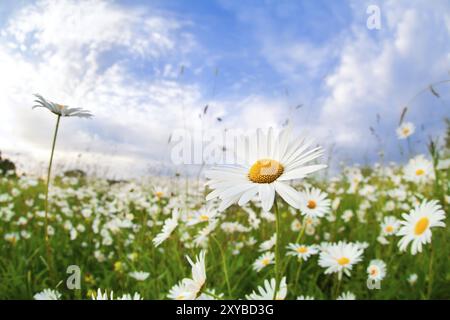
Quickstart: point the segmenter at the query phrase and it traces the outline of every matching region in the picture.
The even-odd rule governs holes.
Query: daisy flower
[[[197,257],[195,262],[192,261],[188,255],[186,257],[191,266],[192,270],[192,278],[186,278],[182,280],[170,290],[168,297],[175,300],[193,300],[197,298],[201,292],[203,288],[206,281],[205,252],[203,249]]]
[[[188,226],[192,226],[200,223],[207,222],[217,217],[218,213],[219,212],[211,207],[206,207],[208,208],[203,208],[198,211],[194,213],[193,217],[190,217],[189,221],[187,223]]]
[[[268,251],[272,249],[276,243],[276,233],[274,233],[270,239],[261,243],[259,247],[259,251]]]
[[[172,233],[174,231],[178,224],[179,213],[177,209],[175,209],[172,213],[172,217],[166,220],[165,221],[161,232],[158,234],[156,236],[153,240],[155,247],[157,247],[166,240],[167,240]]]
[[[412,286],[413,285],[417,282],[418,278],[418,275],[414,273],[415,274],[410,274],[407,279],[408,283]]]
[[[253,269],[257,272],[261,271],[262,269],[271,264],[275,264],[274,263],[275,256],[273,252],[267,252],[263,254],[253,263]]]
[[[319,260],[319,265],[325,269],[326,267],[325,274],[338,273],[340,279],[342,277],[342,273],[344,273],[348,276],[350,276],[350,272],[352,269],[353,265],[361,261],[362,257],[363,249],[359,246],[355,244],[351,243],[339,242],[340,243],[332,244],[328,245],[325,250],[320,253]]]
[[[409,122],[403,122],[396,130],[397,135],[398,139],[405,139],[410,136],[415,132],[415,126],[413,123]]]
[[[313,246],[309,246],[291,243],[287,247],[290,251],[286,254],[288,255],[297,257],[300,261],[300,259],[307,261],[311,255],[317,254],[318,250]]]
[[[395,235],[395,233],[399,230],[400,224],[400,222],[396,217],[392,216],[386,216],[383,221],[381,225],[382,234],[385,236]]]
[[[135,272],[130,272],[129,275],[131,277],[138,281],[144,281],[149,277],[150,273],[141,271],[133,271]]]
[[[258,288],[258,292],[253,291],[251,294],[246,296],[246,300],[272,300],[274,296],[275,290],[276,282],[274,278],[270,280],[264,280],[264,287],[260,286]],[[279,289],[275,296],[275,300],[283,300],[286,298],[287,292],[286,277],[283,277],[281,281]]]
[[[343,293],[335,300],[356,300],[356,296],[352,292],[348,291]]]
[[[422,252],[422,245],[432,242],[431,241],[432,234],[431,229],[433,227],[445,227],[445,223],[441,220],[445,220],[445,213],[439,203],[435,200],[429,201],[425,200],[420,204],[415,206],[415,208],[411,210],[409,214],[402,214],[404,221],[400,221],[401,227],[397,234],[398,236],[402,236],[398,244],[400,251],[406,251],[407,246],[411,243],[411,254],[414,255],[418,252]]]
[[[90,118],[93,116],[89,111],[79,108],[71,108],[65,105],[60,104],[49,101],[44,98],[38,94],[33,95],[38,99],[34,101],[38,104],[34,106],[33,105],[33,109],[38,108],[45,108],[57,115],[63,117],[71,117]]]
[[[59,300],[61,297],[61,293],[58,292],[58,291],[50,289],[44,289],[44,290],[40,292],[35,294],[34,297],[35,300]]]
[[[372,280],[379,281],[383,280],[386,275],[386,264],[383,260],[375,259],[370,261],[368,268],[367,267],[368,278]]]
[[[118,300],[143,300],[143,299],[139,293],[137,292],[136,291],[133,295],[129,294],[124,294],[120,297],[116,299]]]
[[[91,299],[94,300],[114,300],[114,294],[112,290],[109,295],[109,297],[106,289],[102,294],[102,292],[100,288],[98,288],[96,295],[94,291],[94,293],[92,293]]]
[[[168,296],[169,299],[176,300],[191,300],[195,298],[196,297],[192,297],[192,293],[188,292],[184,282],[180,280],[180,282],[173,286],[170,290]]]
[[[276,193],[280,195],[287,203],[295,208],[300,208],[298,192],[289,185],[289,181],[304,178],[310,174],[326,167],[325,165],[307,164],[321,156],[323,152],[321,147],[312,147],[312,143],[303,139],[291,139],[291,128],[284,129],[276,138],[271,127],[266,134],[258,128],[255,138],[244,137],[243,148],[237,151],[237,158],[242,160],[242,164],[216,167],[206,172],[206,176],[209,180],[206,184],[213,190],[205,199],[210,200],[218,198],[222,201],[218,211],[222,211],[233,204],[244,205],[258,194],[263,210],[270,211],[273,205]]]
[[[320,218],[327,214],[331,212],[331,200],[327,199],[327,194],[316,188],[311,188],[304,191],[300,193],[300,210],[302,215],[313,218]]]
[[[404,176],[406,180],[416,183],[424,183],[434,179],[434,170],[432,162],[428,160],[422,155],[419,155],[409,160],[408,164],[404,167],[403,172],[404,170]]]

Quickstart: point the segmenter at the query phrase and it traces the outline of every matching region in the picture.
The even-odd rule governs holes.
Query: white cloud
[[[31,111],[33,93],[38,92],[55,101],[92,110],[95,115],[94,120],[63,119],[58,145],[58,158],[67,162],[78,153],[89,150],[84,156],[87,165],[98,162],[99,157],[119,175],[140,174],[147,164],[164,158],[167,138],[171,127],[183,125],[180,113],[183,105],[190,125],[195,125],[197,118],[190,110],[198,105],[201,92],[196,85],[181,85],[170,78],[166,67],[166,77],[152,77],[151,69],[148,76],[134,76],[134,63],[149,63],[156,66],[162,56],[166,62],[171,55],[178,59],[195,47],[195,39],[182,29],[185,22],[173,19],[168,14],[160,15],[139,9],[126,9],[106,1],[43,1],[25,7],[9,20],[0,37],[0,83],[2,114],[0,121],[0,145],[10,153],[20,153],[24,159],[45,160],[48,156],[48,151],[55,118],[42,110]]]

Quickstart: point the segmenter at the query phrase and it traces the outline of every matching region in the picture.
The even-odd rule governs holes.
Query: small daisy
[[[416,283],[418,279],[418,275],[414,273],[415,274],[410,274],[407,280],[410,285],[412,286]]]
[[[318,250],[313,246],[302,245],[298,244],[290,243],[287,247],[290,251],[286,254],[289,255],[294,256],[305,261],[307,261],[311,255],[317,254]]]
[[[190,226],[205,222],[208,222],[213,219],[217,217],[218,213],[219,212],[211,207],[206,207],[208,208],[203,208],[198,211],[194,213],[193,217],[191,217],[187,223],[188,226]]]
[[[386,264],[384,261],[377,259],[373,259],[375,260],[370,261],[368,268],[367,267],[368,278],[372,280],[379,281],[383,280],[386,275]]]
[[[148,278],[150,274],[147,272],[140,271],[136,271],[134,272],[130,272],[129,275],[131,277],[138,281],[144,281]]]
[[[320,253],[319,261],[319,265],[325,269],[326,267],[325,274],[338,273],[340,279],[342,277],[342,273],[344,273],[348,276],[350,276],[350,272],[352,269],[353,265],[361,261],[362,257],[363,250],[358,245],[351,243],[339,242],[339,243],[328,245],[325,250]]]
[[[413,123],[409,122],[403,122],[396,130],[396,131],[398,139],[405,139],[410,136],[415,132],[415,126]]]
[[[386,216],[383,221],[381,225],[381,231],[383,236],[388,236],[395,235],[398,231],[400,226],[400,222],[396,217],[392,216]]]
[[[94,293],[92,293],[91,299],[94,300],[114,300],[114,294],[112,290],[109,295],[109,297],[106,289],[102,294],[102,292],[100,288],[98,288],[96,295],[94,291]]]
[[[410,242],[412,242],[411,249],[411,254],[414,255],[418,252],[422,252],[422,245],[432,242],[431,241],[432,234],[431,229],[433,227],[445,227],[445,223],[441,220],[445,220],[445,213],[442,208],[436,200],[429,201],[425,200],[420,204],[415,206],[415,208],[411,210],[409,214],[402,214],[404,221],[400,221],[401,227],[397,235],[402,237],[398,244],[400,251],[405,251]]]
[[[272,300],[274,296],[276,284],[276,280],[273,278],[270,280],[264,280],[264,287],[260,286],[258,288],[258,292],[253,291],[251,294],[246,296],[246,300]],[[275,296],[275,300],[283,300],[286,298],[287,292],[286,277],[283,277],[281,280],[279,289]]]
[[[205,256],[206,253],[203,249],[196,258],[195,262],[192,261],[188,255],[186,257],[192,269],[192,278],[186,278],[182,280],[170,290],[168,297],[172,299],[179,300],[192,300],[196,299],[199,295],[204,286],[206,281],[206,277]]]
[[[407,165],[403,168],[405,179],[415,183],[425,183],[429,181],[434,179],[434,170],[432,162],[428,160],[422,155],[419,155],[414,158],[410,159]]]
[[[316,188],[311,188],[304,191],[300,193],[300,208],[301,214],[312,218],[316,218],[316,217],[320,218],[324,216],[329,213],[330,213],[331,209],[331,200],[327,198],[327,194]]]
[[[207,201],[217,198],[223,200],[218,211],[223,211],[234,203],[243,206],[258,194],[263,210],[270,211],[273,205],[276,193],[280,195],[287,203],[295,208],[300,208],[298,192],[290,186],[289,181],[301,179],[314,172],[323,169],[327,165],[315,164],[307,165],[321,156],[324,150],[320,147],[313,147],[312,143],[304,139],[291,139],[291,128],[286,128],[276,138],[271,128],[266,135],[260,128],[254,137],[243,137],[241,146],[236,155],[243,163],[230,166],[223,166],[211,169],[205,175],[210,180],[206,183],[213,191],[206,197]]]
[[[35,294],[34,297],[35,300],[59,300],[61,297],[61,293],[58,292],[58,291],[50,289],[44,289],[44,290],[40,292]]]
[[[259,247],[259,251],[268,251],[272,249],[276,243],[276,233],[274,233],[272,237],[268,240],[265,241],[261,243]]]
[[[116,299],[118,300],[143,300],[143,299],[139,293],[137,292],[136,291],[133,295],[129,294],[124,294],[120,297]]]
[[[176,208],[172,213],[172,217],[166,220],[165,221],[161,232],[158,234],[156,236],[153,240],[155,247],[157,247],[166,240],[167,240],[172,233],[178,225],[179,212]]]
[[[71,117],[90,118],[93,116],[89,111],[79,108],[71,108],[65,105],[60,104],[48,101],[38,94],[34,94],[37,99],[34,101],[38,104],[32,107],[34,108],[45,108],[57,115],[63,117]]]
[[[275,264],[274,263],[275,256],[273,252],[267,252],[258,257],[257,259],[253,264],[253,269],[257,272],[261,271],[262,269],[271,264]]]
[[[352,292],[348,291],[343,293],[335,300],[356,300],[356,296]]]

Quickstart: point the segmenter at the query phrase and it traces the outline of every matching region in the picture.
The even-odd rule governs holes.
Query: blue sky
[[[170,167],[168,138],[173,130],[188,125],[189,129],[252,129],[272,126],[280,128],[288,117],[296,131],[307,134],[330,150],[332,145],[335,162],[374,162],[381,147],[389,160],[402,161],[406,160],[406,143],[396,139],[395,130],[401,109],[414,94],[431,83],[450,78],[450,3],[444,0],[422,1],[256,1],[177,1],[173,0],[157,1],[17,1],[7,0],[0,3],[0,81],[2,116],[0,120],[0,149],[30,167],[46,160],[53,121],[51,115],[28,109],[32,104],[32,93],[38,92],[52,100],[89,109],[97,116],[91,121],[72,119],[65,121],[60,139],[59,152],[60,162],[70,166],[80,165],[75,161],[81,153],[84,164],[96,169],[100,164],[116,176],[139,174],[151,168]],[[414,100],[406,117],[420,128],[412,138],[413,153],[423,152],[427,136],[441,134],[444,128],[442,118],[448,114],[448,84],[436,87],[442,98],[437,99],[427,92]],[[381,15],[381,30],[369,30],[366,26],[368,5],[378,5]],[[206,104],[210,106],[208,115],[202,120],[197,116]],[[369,131],[374,127],[382,144]],[[180,76],[180,67],[184,65],[184,73]]]

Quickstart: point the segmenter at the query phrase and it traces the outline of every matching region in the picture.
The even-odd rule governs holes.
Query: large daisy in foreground
[[[241,164],[216,167],[206,172],[206,176],[209,180],[206,184],[213,190],[205,199],[210,200],[218,197],[222,202],[218,210],[222,211],[233,204],[244,205],[258,194],[263,210],[268,211],[272,208],[276,192],[288,203],[295,208],[300,208],[300,200],[299,193],[289,185],[289,181],[305,178],[308,175],[326,167],[326,165],[310,163],[323,155],[323,149],[319,147],[313,147],[312,142],[305,139],[292,139],[290,128],[285,129],[276,137],[271,127],[266,134],[259,128],[254,137],[243,137],[245,144],[235,153]]]
[[[410,243],[412,243],[411,248],[411,254],[414,255],[418,252],[422,252],[422,247],[423,245],[431,242],[432,233],[430,228],[437,227],[445,227],[445,213],[440,204],[435,200],[430,201],[424,200],[421,204],[412,209],[409,214],[402,214],[404,221],[400,221],[401,227],[397,234],[398,236],[402,236],[398,244],[400,251],[405,251]]]

